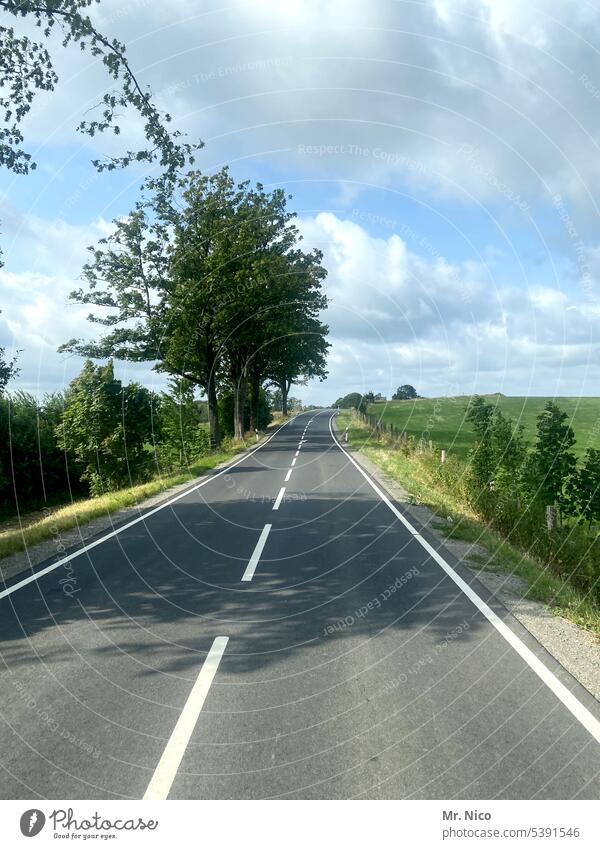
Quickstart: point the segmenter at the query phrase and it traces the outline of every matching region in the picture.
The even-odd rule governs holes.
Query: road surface
[[[1,798],[444,798],[598,798],[599,785],[598,705],[472,577],[421,528],[372,484],[332,436],[330,411],[299,415],[243,461],[54,568],[27,584],[15,577],[0,599],[0,766]]]

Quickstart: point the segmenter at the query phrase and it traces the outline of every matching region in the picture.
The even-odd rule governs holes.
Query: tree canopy
[[[405,384],[398,387],[396,391],[392,396],[392,400],[410,400],[418,398],[417,392],[413,386],[409,384]]]
[[[235,436],[242,438],[248,379],[251,383],[251,419],[255,419],[262,381],[268,380],[279,384],[285,397],[294,380],[324,375],[327,327],[317,318],[328,302],[320,287],[326,274],[319,251],[306,252],[299,249],[300,236],[282,190],[266,191],[261,184],[235,183],[227,168],[209,177],[193,171],[176,181],[175,188],[164,182],[147,182],[147,194],[126,219],[115,222],[115,232],[99,242],[83,272],[87,286],[72,293],[73,301],[94,305],[89,320],[106,328],[106,332],[92,344],[73,339],[60,348],[96,358],[113,357],[138,361],[155,361],[155,369],[185,379],[201,387],[207,396],[211,434],[215,446],[219,443],[218,387],[226,387],[233,393]]]
[[[37,166],[25,144],[23,125],[39,92],[53,92],[59,82],[52,54],[53,50],[73,47],[99,58],[113,84],[98,103],[98,115],[90,121],[82,120],[76,129],[92,137],[107,130],[117,136],[121,133],[119,121],[128,108],[134,109],[144,121],[144,132],[148,145],[136,150],[128,149],[119,156],[94,160],[94,164],[100,171],[123,167],[134,161],[158,162],[163,169],[172,172],[183,167],[201,143],[194,145],[181,143],[179,131],[169,132],[170,115],[158,109],[152,99],[150,91],[141,84],[131,67],[124,44],[98,29],[86,11],[100,0],[0,0],[0,11],[4,11],[4,21],[0,26],[1,47],[0,52],[0,107],[4,115],[4,126],[0,127],[0,164],[18,174],[26,174]],[[35,38],[26,32],[19,32],[19,26],[31,28],[32,23],[40,34]],[[50,38],[55,33],[60,33],[60,42]]]

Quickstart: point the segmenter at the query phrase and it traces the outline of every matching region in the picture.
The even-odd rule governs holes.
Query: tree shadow
[[[0,647],[5,662],[11,669],[30,662],[42,635],[58,629],[44,647],[44,660],[59,662],[80,649],[82,630],[90,635],[83,642],[86,655],[104,658],[118,651],[133,655],[143,649],[152,659],[151,667],[141,673],[195,674],[215,636],[230,635],[227,670],[243,676],[288,657],[344,641],[371,640],[382,634],[396,633],[400,645],[425,629],[431,640],[471,641],[483,623],[472,604],[375,495],[363,488],[349,496],[344,491],[286,501],[277,513],[263,502],[233,498],[216,501],[180,501],[22,589],[1,601]],[[273,526],[251,583],[240,581],[261,531],[267,522]],[[468,630],[459,628],[468,619]]]

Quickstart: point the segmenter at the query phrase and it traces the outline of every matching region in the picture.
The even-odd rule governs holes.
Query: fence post
[[[442,449],[441,452],[441,463],[445,463],[446,457],[446,453],[445,449]]]
[[[547,530],[551,532],[554,528],[556,523],[556,505],[548,505],[546,508],[546,518]]]

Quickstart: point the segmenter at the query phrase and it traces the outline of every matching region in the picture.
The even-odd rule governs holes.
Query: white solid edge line
[[[283,498],[285,491],[286,487],[282,487],[279,492],[273,506],[273,510],[278,510],[281,502]]]
[[[245,571],[241,579],[243,581],[251,581],[263,550],[268,536],[272,527],[272,524],[265,524]]]
[[[157,766],[143,798],[145,800],[163,800],[167,798],[201,711],[229,638],[221,636],[215,638],[207,656]]]
[[[290,468],[288,471],[284,480],[284,482],[288,482],[289,481],[293,470]]]
[[[333,432],[331,425],[333,419],[333,415],[329,422],[330,433],[337,446],[357,469],[382,500],[430,555],[529,666],[595,739],[600,744],[600,722],[593,715],[498,616],[427,541],[397,509],[381,489],[374,483],[363,469],[341,445]]]
[[[291,423],[295,419],[291,419],[282,425],[266,440],[258,446],[245,454],[238,460],[202,481],[196,484],[133,520],[108,533],[52,564],[44,568],[6,589],[0,591],[0,599],[8,596],[25,586],[35,581],[83,554],[151,516],[168,506],[169,506],[219,477],[265,446],[282,429]]]

